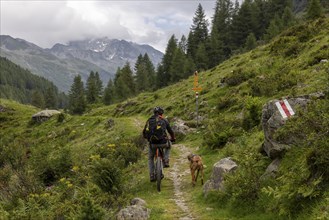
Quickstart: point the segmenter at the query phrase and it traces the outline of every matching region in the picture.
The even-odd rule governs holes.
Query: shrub
[[[31,165],[34,172],[42,180],[45,185],[50,185],[52,184],[63,176],[68,172],[69,172],[73,164],[71,154],[70,148],[64,147],[39,146],[32,150]]]
[[[10,214],[5,210],[4,209],[1,204],[0,206],[0,215],[3,220],[5,220],[9,219]]]
[[[249,130],[254,127],[259,125],[259,124],[261,120],[262,109],[262,105],[263,105],[260,99],[256,97],[254,98],[251,97],[247,98],[245,105],[244,116],[243,120],[242,125],[245,130]]]
[[[59,114],[58,114],[57,118],[57,122],[61,123],[62,122],[65,120],[65,114],[61,113]]]
[[[120,194],[122,191],[121,187],[122,179],[122,169],[124,162],[124,161],[113,158],[112,159],[102,158],[96,158],[94,159],[93,159],[89,168],[89,172],[93,181],[102,191],[116,195]]]
[[[86,219],[91,220],[98,220],[105,219],[105,211],[101,206],[97,204],[89,197],[85,198],[83,198],[82,202],[82,206],[79,214],[77,218],[77,219],[86,220]]]
[[[135,145],[137,149],[144,150],[145,146],[149,143],[148,142],[142,135],[137,135],[139,136],[136,136],[130,139],[132,140],[128,141],[129,142],[131,142],[134,147]]]
[[[223,110],[228,108],[232,106],[237,103],[237,99],[231,96],[229,97],[225,96],[225,97],[219,99],[217,106],[217,110]]]
[[[310,178],[311,174],[305,162],[305,155],[309,153],[308,149],[298,147],[292,149],[286,153],[285,157],[280,164],[278,176],[274,185],[263,188],[262,191],[271,197],[272,202],[267,206],[273,210],[278,210],[279,214],[283,216],[291,216],[295,215],[305,206],[309,205],[308,202],[317,197],[321,196],[321,191],[318,185],[322,182],[321,178]]]
[[[226,197],[227,197],[233,207],[246,206],[250,206],[254,204],[258,200],[262,184],[261,175],[263,175],[265,169],[268,164],[268,159],[254,149],[253,143],[247,143],[242,140],[246,137],[241,137],[242,141],[237,144],[240,147],[235,150],[233,159],[238,165],[237,170],[232,174],[226,175],[224,184]]]
[[[260,78],[255,78],[248,81],[250,82],[248,82],[251,89],[251,94],[254,96],[272,96],[277,93],[277,86],[276,81],[271,78],[267,77],[261,77],[263,78],[258,77]]]
[[[322,60],[328,59],[329,55],[329,45],[324,45],[316,51],[312,53],[309,57],[309,59],[307,63],[306,61],[307,66],[312,66],[318,64]]]
[[[134,163],[138,161],[138,159],[140,159],[142,151],[142,146],[138,147],[134,144],[129,142],[127,143],[120,143],[122,142],[115,144],[107,144],[109,145],[99,147],[96,152],[97,154],[101,158],[106,158],[110,160],[114,159],[113,158],[122,160],[124,163],[125,167],[132,163]],[[138,141],[142,140],[136,139],[134,140]]]
[[[261,96],[270,97],[277,94],[278,92],[282,92],[288,89],[291,89],[292,87],[297,85],[301,78],[300,77],[296,72],[292,71],[291,72],[289,68],[281,66],[283,67],[277,69],[276,72],[265,77],[266,76],[259,77],[249,80],[249,85],[251,89],[251,95],[254,96]]]
[[[21,138],[17,138],[14,140],[8,137],[4,137],[4,138],[1,137],[0,154],[0,167],[4,164],[9,164],[15,169],[17,169],[25,165],[26,159],[27,148],[26,148],[23,143],[25,141]]]
[[[246,72],[244,72],[240,67],[239,69],[233,70],[231,74],[230,74],[226,77],[223,80],[222,78],[222,83],[226,83],[230,86],[236,86],[249,79],[250,78],[254,77],[254,74]]]
[[[128,143],[120,143],[122,144],[117,144],[115,149],[116,149],[114,156],[116,158],[122,158],[124,162],[124,165],[127,166],[132,163],[134,163],[138,161],[139,158],[140,160],[141,154],[142,152],[140,148],[137,148],[134,144]]]
[[[207,129],[206,129],[203,141],[205,145],[206,145],[213,149],[218,148],[224,147],[226,143],[230,141],[234,141],[234,139],[242,134],[241,126],[241,122],[237,119],[234,119],[226,118],[222,115],[221,115],[214,120],[209,122]]]

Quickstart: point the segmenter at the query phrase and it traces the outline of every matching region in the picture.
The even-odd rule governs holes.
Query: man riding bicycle
[[[170,141],[173,142],[175,141],[175,136],[173,131],[168,121],[163,116],[164,110],[160,107],[154,107],[154,113],[147,121],[144,127],[143,132],[143,137],[149,141],[148,162],[149,169],[150,175],[150,180],[151,182],[155,181],[154,170],[154,158],[156,151],[156,145],[163,145],[167,144],[167,147],[164,148],[164,168],[169,167],[169,162],[170,150],[171,146],[169,140],[168,142],[168,138],[167,131],[170,135]]]

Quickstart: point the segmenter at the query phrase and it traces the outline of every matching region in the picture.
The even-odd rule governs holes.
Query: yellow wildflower
[[[111,147],[115,147],[115,144],[109,144],[106,146]]]
[[[92,160],[99,160],[100,159],[100,155],[96,154],[98,155],[91,155],[90,158]]]
[[[79,168],[78,166],[73,166],[72,171],[76,172],[80,169]]]

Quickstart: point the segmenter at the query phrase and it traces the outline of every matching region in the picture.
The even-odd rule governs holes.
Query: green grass
[[[0,216],[10,216],[14,219],[31,218],[24,207],[30,208],[35,216],[49,215],[54,218],[61,218],[60,213],[68,218],[76,218],[83,208],[80,201],[88,197],[109,216],[113,217],[119,208],[129,204],[129,200],[139,196],[147,202],[147,206],[151,211],[151,219],[176,219],[186,214],[174,203],[174,186],[168,178],[163,179],[162,193],[157,193],[155,184],[149,182],[147,163],[147,151],[144,150],[140,160],[123,168],[122,192],[117,195],[103,192],[91,178],[90,168],[101,154],[105,155],[103,159],[112,160],[119,166],[120,158],[110,158],[111,154],[116,151],[113,146],[120,147],[122,143],[133,143],[139,149],[143,148],[141,133],[145,122],[152,113],[153,106],[162,106],[169,120],[173,125],[174,117],[179,117],[196,130],[177,142],[185,145],[189,151],[202,155],[205,166],[205,181],[210,178],[213,164],[226,157],[230,157],[238,163],[239,171],[227,180],[230,194],[225,196],[217,191],[204,198],[202,186],[191,187],[190,174],[183,174],[188,167],[188,161],[178,169],[182,174],[182,183],[181,188],[192,215],[198,219],[302,219],[328,219],[328,188],[323,187],[323,196],[315,198],[316,202],[305,203],[310,205],[307,211],[301,211],[296,215],[279,216],[278,208],[271,204],[271,198],[259,193],[257,201],[247,201],[246,205],[238,205],[236,200],[248,190],[239,191],[241,184],[250,183],[263,172],[271,161],[259,153],[264,137],[261,126],[253,116],[261,115],[261,107],[270,100],[290,96],[297,96],[311,93],[329,91],[329,62],[320,61],[329,58],[329,19],[320,21],[322,28],[314,28],[318,23],[310,23],[287,31],[268,44],[247,53],[235,56],[210,70],[199,73],[200,85],[203,89],[199,96],[199,113],[202,119],[196,129],[195,110],[195,95],[193,91],[193,77],[152,93],[142,93],[136,97],[114,105],[91,108],[84,115],[75,116],[64,113],[66,119],[59,123],[56,116],[43,123],[31,123],[31,116],[41,110],[34,107],[3,99],[0,102],[8,110],[0,113],[0,148],[0,185],[1,189]],[[55,172],[49,186],[40,181],[40,175],[51,174]],[[174,146],[171,156],[172,164],[179,159],[180,153]],[[42,200],[32,201],[36,195],[49,195],[48,201]],[[74,187],[63,186],[62,178],[71,181]],[[283,187],[294,187],[288,179]],[[107,123],[110,119],[114,121],[113,127],[109,127]],[[269,183],[260,182],[261,187],[266,187]],[[289,156],[289,160],[294,163],[293,156]],[[48,192],[45,187],[54,187]],[[216,137],[210,140],[211,135]]]

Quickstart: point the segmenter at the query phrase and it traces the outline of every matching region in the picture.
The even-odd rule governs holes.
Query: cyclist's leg
[[[150,180],[153,181],[155,180],[154,173],[154,163],[155,149],[151,147],[153,146],[150,144],[149,143],[148,159],[148,164],[149,170]]]
[[[168,147],[164,149],[164,167],[169,167],[169,161],[171,146],[170,142],[168,142]]]

